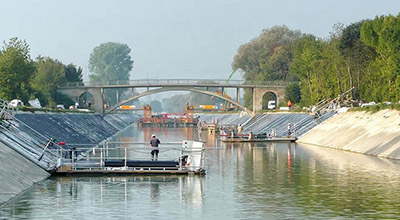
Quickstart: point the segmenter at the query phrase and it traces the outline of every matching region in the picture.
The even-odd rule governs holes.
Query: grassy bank
[[[62,109],[42,108],[35,108],[24,106],[18,108],[19,111],[28,112],[33,112],[31,113],[40,112],[46,112],[63,113],[94,113],[94,111],[80,111],[76,110]]]
[[[400,112],[400,104],[394,104],[390,105],[382,104],[378,104],[378,105],[363,107],[358,107],[350,108],[349,110],[350,112],[363,111],[373,113],[375,113],[379,111],[388,109],[399,110]]]

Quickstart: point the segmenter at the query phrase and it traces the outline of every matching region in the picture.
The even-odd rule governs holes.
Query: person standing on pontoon
[[[160,140],[158,138],[157,139],[155,134],[153,134],[151,139],[150,142],[151,147],[156,148],[151,151],[152,161],[157,161],[158,159],[159,149],[158,151],[159,144],[161,144]]]
[[[242,134],[242,127],[240,123],[237,128],[238,134]]]

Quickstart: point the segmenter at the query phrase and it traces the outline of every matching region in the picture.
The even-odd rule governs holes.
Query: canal
[[[147,142],[154,132],[162,142],[180,141],[186,139],[206,141],[205,152],[206,176],[154,176],[78,177],[53,177],[38,184],[0,208],[0,219],[156,219],[315,219],[338,218],[342,219],[395,218],[400,217],[400,162],[363,155],[324,148],[290,143],[224,144],[219,142],[217,137],[204,132],[200,135],[192,128],[139,128],[135,125],[120,134],[114,141],[137,142]],[[131,155],[137,153],[150,158],[150,152],[131,151]],[[160,157],[168,158],[174,156],[170,152],[161,152]]]

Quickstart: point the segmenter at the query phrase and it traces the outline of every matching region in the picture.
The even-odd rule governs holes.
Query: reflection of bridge
[[[132,100],[149,95],[169,91],[186,91],[195,92],[212,96],[229,102],[237,106],[244,111],[252,115],[257,111],[262,110],[262,99],[265,93],[269,92],[275,94],[277,103],[284,98],[284,90],[288,82],[278,82],[274,81],[260,82],[247,82],[240,80],[233,80],[226,82],[226,80],[212,80],[180,79],[162,79],[158,80],[143,80],[121,81],[110,82],[106,84],[90,83],[68,83],[59,87],[58,91],[70,97],[75,101],[78,101],[80,96],[85,93],[89,93],[93,95],[94,102],[92,106],[95,111],[103,115],[107,114],[116,108]],[[104,109],[104,103],[105,91],[108,89],[125,89],[130,87],[132,90],[136,88],[147,88],[147,91],[134,95],[126,100],[119,100],[118,91],[116,94],[117,104],[107,109]],[[253,112],[252,112],[240,103],[240,88],[245,89],[251,89],[253,96]],[[237,100],[230,99],[224,96],[224,88],[236,88]],[[223,94],[219,94],[209,90],[211,88],[220,88]]]

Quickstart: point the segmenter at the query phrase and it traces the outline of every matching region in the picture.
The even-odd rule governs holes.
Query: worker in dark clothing
[[[157,149],[152,150],[151,153],[152,157],[152,161],[157,161],[158,159],[159,149],[158,151],[159,144],[161,144],[160,140],[157,137],[156,139],[156,134],[155,136],[153,133],[152,138],[150,142],[151,147],[155,148]]]

